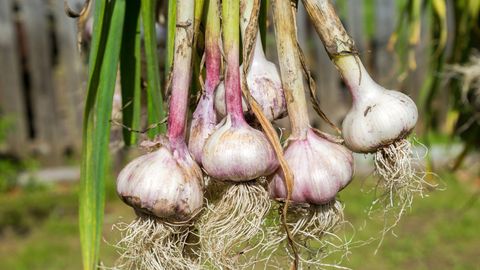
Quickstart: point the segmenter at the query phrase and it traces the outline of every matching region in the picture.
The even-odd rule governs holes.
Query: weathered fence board
[[[76,49],[76,30],[75,21],[65,15],[63,1],[43,0],[0,0],[0,116],[7,119],[14,118],[15,124],[15,132],[10,132],[2,152],[20,156],[32,154],[45,164],[58,164],[64,161],[65,154],[74,154],[79,152],[81,140],[81,114],[83,99],[82,88],[82,71],[84,66]]]
[[[0,91],[0,115],[3,115],[9,122],[13,122],[12,128],[16,132],[9,133],[7,138],[8,144],[6,144],[10,149],[19,155],[26,154],[25,144],[28,138],[28,133],[26,119],[26,112],[22,87],[19,53],[19,46],[17,39],[15,21],[13,10],[13,0],[0,0]]]
[[[84,90],[81,87],[82,64],[77,50],[76,41],[76,31],[75,20],[65,17],[64,5],[62,1],[54,1],[52,8],[55,20],[54,29],[57,37],[58,51],[57,61],[54,74],[55,90],[55,95],[58,101],[58,113],[60,114],[59,123],[59,133],[64,139],[62,142],[62,148],[66,150],[69,149],[78,149],[81,143],[80,137],[77,135],[81,133],[81,110],[83,107],[77,105],[82,104]]]
[[[394,53],[387,50],[388,40],[395,29],[396,17],[395,5],[394,1],[376,0],[375,17],[376,17],[375,32],[375,37],[373,43],[373,52],[375,56],[373,72],[378,82],[389,87],[393,86],[397,82],[395,76]]]
[[[34,121],[35,139],[34,150],[41,155],[48,155],[52,161],[58,160],[59,135],[57,127],[58,121],[57,107],[58,103],[55,96],[52,72],[52,45],[49,36],[48,7],[43,0],[32,0],[26,1],[20,1],[24,24],[27,44],[27,57],[28,69],[31,79],[30,86]]]

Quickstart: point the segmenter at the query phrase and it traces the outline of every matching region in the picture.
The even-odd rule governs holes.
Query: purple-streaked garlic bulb
[[[242,182],[250,180],[273,173],[278,166],[278,163],[274,151],[265,135],[261,132],[249,126],[246,122],[237,120],[229,114],[218,126],[214,133],[210,136],[205,145],[203,151],[202,165],[209,175],[221,180],[226,180],[238,182]]]
[[[203,149],[202,164],[206,172],[211,176],[220,180],[242,182],[247,181],[271,174],[279,165],[272,147],[265,135],[261,132],[249,126],[244,117],[242,107],[242,95],[240,81],[239,56],[239,36],[233,36],[234,30],[230,29],[224,32],[224,48],[227,64],[225,80],[225,95],[227,116],[219,124],[207,140]]]
[[[183,149],[172,149],[165,139],[161,144],[159,149],[141,156],[130,162],[120,173],[117,179],[117,192],[124,202],[132,207],[137,211],[160,218],[167,220],[178,221],[184,221],[189,219],[202,207],[203,201],[202,173],[200,168],[192,159],[189,153]]]
[[[277,37],[276,43],[282,80],[282,84],[286,99],[291,129],[291,134],[284,149],[284,156],[293,177],[285,178],[283,170],[278,169],[269,185],[269,191],[272,198],[281,202],[285,202],[283,209],[289,218],[285,221],[285,226],[290,232],[280,237],[289,238],[290,246],[296,250],[296,255],[285,254],[293,259],[298,268],[322,268],[317,264],[324,253],[333,252],[345,243],[334,245],[327,244],[341,239],[333,236],[343,219],[343,208],[336,198],[338,193],[349,184],[353,175],[353,154],[333,137],[317,131],[310,127],[302,66],[297,45],[294,15],[289,1],[279,0],[272,0],[275,30]],[[291,193],[288,199],[288,187]]]
[[[291,200],[296,203],[306,203],[318,205],[324,204],[334,200],[338,192],[348,185],[352,178],[353,174],[353,159],[352,152],[347,149],[336,141],[332,136],[310,129],[305,139],[293,139],[289,141],[284,154],[286,160],[294,176],[294,185]],[[278,170],[273,176],[269,187],[271,197],[280,200],[286,199],[285,179],[282,171]]]
[[[121,250],[120,262],[121,267],[127,269],[199,269],[198,262],[183,254],[194,222],[203,205],[203,178],[201,169],[193,159],[187,147],[185,140],[189,93],[191,74],[192,44],[190,38],[193,31],[194,2],[187,0],[177,0],[176,24],[187,26],[177,27],[175,33],[175,51],[172,75],[171,94],[169,105],[168,129],[166,138],[161,136],[155,141],[149,143],[159,148],[130,162],[121,172],[117,180],[117,192],[124,202],[133,207],[136,211],[138,218],[128,225],[121,225],[122,239],[117,245]]]
[[[227,114],[207,140],[203,148],[202,165],[207,174],[211,176],[213,181],[224,181],[227,186],[220,198],[214,202],[209,201],[205,211],[199,221],[198,232],[201,249],[200,256],[209,262],[209,267],[216,269],[245,269],[236,258],[240,252],[245,252],[245,247],[252,245],[261,240],[260,234],[265,217],[269,212],[271,204],[267,191],[257,177],[266,176],[274,172],[278,164],[272,145],[261,131],[251,128],[245,120],[242,109],[242,94],[240,86],[239,54],[240,34],[238,30],[240,9],[238,0],[222,0],[222,21],[223,45],[226,59],[225,90],[226,110]],[[218,1],[210,1],[209,5],[215,5]]]

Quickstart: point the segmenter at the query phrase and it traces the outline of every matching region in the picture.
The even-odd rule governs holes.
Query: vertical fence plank
[[[365,27],[364,28],[363,11],[363,1],[355,0],[347,0],[347,13],[348,15],[346,19],[343,23],[344,23],[350,36],[354,39],[355,43],[360,54],[364,54],[366,52],[367,44],[366,46],[367,41],[365,37],[364,31]]]
[[[82,71],[81,60],[76,45],[76,31],[75,20],[66,16],[65,14],[63,1],[52,1],[52,9],[55,23],[54,28],[56,34],[56,38],[58,51],[57,62],[54,71],[55,95],[58,102],[59,122],[59,133],[64,139],[62,148],[66,149],[79,150],[81,139],[79,135],[81,132],[81,120],[78,116],[78,110],[83,108],[83,100],[79,100],[77,93],[81,92],[81,81]]]
[[[0,91],[0,116],[5,117],[13,122],[14,126],[10,129],[15,131],[9,133],[7,139],[6,150],[11,151],[21,156],[27,153],[25,145],[28,138],[28,132],[26,120],[26,115],[23,90],[20,71],[19,54],[16,31],[14,23],[13,4],[12,0],[0,0]]]
[[[395,77],[396,70],[394,62],[395,60],[393,51],[388,51],[387,48],[388,41],[395,28],[396,19],[395,1],[376,0],[375,18],[376,24],[374,45],[375,63],[374,62],[375,70],[374,72],[376,81],[383,85],[391,88],[396,87],[397,81]]]
[[[411,71],[408,75],[405,92],[410,95],[416,100],[418,99],[419,93],[427,76],[429,75],[428,73],[431,57],[432,36],[430,30],[428,26],[431,22],[431,18],[430,18],[428,13],[423,13],[421,19],[421,32],[420,39],[418,45],[414,48],[416,61],[417,66],[415,70]],[[440,74],[435,74],[433,75],[437,76]]]
[[[41,0],[20,0],[23,16],[23,21],[25,29],[27,45],[28,68],[31,78],[31,92],[33,115],[35,134],[35,149],[41,157],[48,157],[48,159],[44,159],[46,163],[55,163],[59,161],[60,157],[57,145],[60,145],[63,138],[59,137],[57,130],[58,117],[56,109],[58,104],[55,99],[54,88],[52,77],[52,59],[51,55],[52,45],[50,41],[48,18],[48,8],[45,1]]]

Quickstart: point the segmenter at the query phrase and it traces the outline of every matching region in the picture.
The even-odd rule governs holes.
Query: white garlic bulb
[[[282,118],[286,115],[286,104],[279,73],[275,64],[269,61],[264,57],[255,57],[253,60],[247,75],[247,84],[252,96],[259,104],[264,114],[270,121]]]
[[[416,105],[410,97],[398,91],[387,90],[373,81],[360,61],[356,61],[353,56],[339,58],[341,59],[336,61],[342,71],[342,75],[348,86],[352,94],[353,103],[352,107],[346,116],[342,124],[342,133],[345,140],[345,145],[353,151],[364,153],[374,152],[381,147],[388,145],[407,136],[415,126],[418,119],[418,113]]]
[[[294,184],[292,192],[291,200],[296,203],[307,203],[319,205],[327,203],[333,200],[339,191],[349,184],[354,173],[352,152],[343,146],[337,143],[333,137],[310,128],[305,139],[293,139],[289,141],[285,151],[284,156],[294,176]],[[283,171],[279,168],[272,178],[269,189],[272,198],[282,200],[286,199],[287,195]]]
[[[169,146],[161,146],[158,150],[141,156],[130,162],[120,173],[117,179],[117,192],[124,202],[131,206],[138,211],[161,218],[174,221],[183,221],[191,218],[193,214],[201,208],[203,203],[203,197],[202,174],[200,169],[190,156],[186,150],[176,150],[172,151]]]
[[[240,122],[233,124],[230,114],[218,125],[217,128],[207,140],[203,149],[202,163],[205,170],[209,175],[220,180],[236,181],[238,182],[250,180],[273,173],[278,166],[278,162],[273,149],[265,135],[261,132],[252,128],[244,122]]]

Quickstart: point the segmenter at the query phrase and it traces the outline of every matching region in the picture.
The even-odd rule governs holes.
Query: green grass
[[[480,269],[480,260],[478,253],[480,242],[479,226],[480,222],[480,200],[466,208],[465,206],[474,192],[465,184],[460,183],[449,175],[442,175],[448,189],[431,193],[429,197],[415,200],[413,210],[405,216],[395,230],[396,236],[388,234],[377,255],[373,254],[377,243],[353,249],[351,255],[344,261],[344,265],[356,269]],[[54,186],[27,192],[18,192],[0,196],[0,221],[1,226],[0,243],[0,269],[52,269],[81,269],[80,245],[78,236],[77,199],[77,186]],[[360,228],[366,217],[365,210],[371,199],[371,195],[359,191],[363,185],[358,178],[340,195],[345,204],[346,217],[357,227],[356,240],[366,239],[378,233],[382,224],[378,221],[367,220],[367,226]],[[114,249],[105,242],[112,242],[119,237],[110,227],[122,217],[126,222],[133,217],[132,211],[116,198],[113,192],[108,192],[104,228],[104,239],[101,250],[100,259],[110,266],[117,255]],[[114,190],[113,181],[109,181],[108,191]],[[364,185],[368,185],[373,179],[367,179]],[[24,228],[16,231],[15,227]]]
[[[409,213],[405,215],[398,226],[394,231],[395,235],[388,234],[383,244],[375,256],[374,252],[378,242],[352,250],[353,254],[345,261],[345,265],[357,269],[480,269],[480,259],[476,256],[480,242],[480,236],[478,230],[480,204],[477,202],[472,205],[465,207],[474,192],[465,185],[458,182],[450,175],[441,175],[447,187],[444,191],[437,191],[430,193],[428,197],[414,201],[414,207]],[[356,226],[366,220],[365,206],[369,204],[370,199],[368,194],[357,192],[360,185],[359,180],[342,193],[342,198],[345,202],[346,206],[345,210],[347,219],[351,220]],[[364,229],[357,231],[357,239],[366,239],[378,233],[382,227],[382,222],[367,220],[368,224]]]

